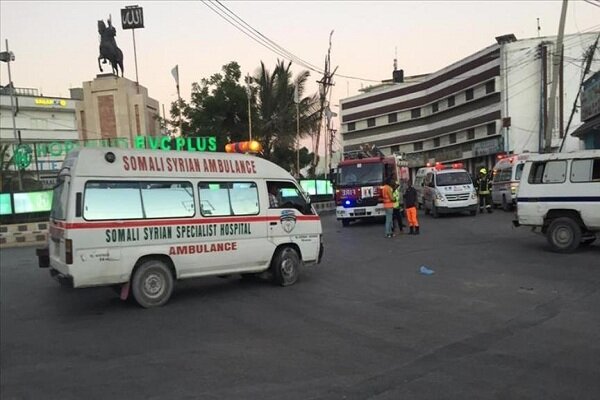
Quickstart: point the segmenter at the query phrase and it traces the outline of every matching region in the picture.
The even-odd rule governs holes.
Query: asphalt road
[[[283,289],[265,282],[212,278],[181,282],[167,306],[147,311],[120,299],[106,288],[63,290],[37,265],[33,247],[1,250],[0,396],[3,400],[25,399],[462,399],[600,399],[600,248],[598,244],[569,255],[550,253],[544,239],[523,228],[512,228],[510,213],[496,212],[490,215],[432,218],[420,214],[421,235],[385,239],[383,224],[363,223],[344,228],[331,215],[323,216],[326,250],[322,265],[305,270],[298,284]],[[419,274],[421,264],[436,272],[429,276]]]

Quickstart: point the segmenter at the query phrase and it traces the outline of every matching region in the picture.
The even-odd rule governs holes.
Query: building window
[[[456,133],[453,133],[449,135],[449,143],[454,144],[452,143],[456,143]]]
[[[367,120],[367,126],[370,127],[374,127],[375,125],[375,118],[370,118],[368,119]]]
[[[440,145],[440,138],[434,138],[434,147],[439,147]]]
[[[394,153],[399,151],[399,145],[394,145],[396,146],[391,146],[391,152]]]
[[[448,102],[448,107],[453,107],[455,104],[455,98],[454,96],[450,96],[450,98],[449,96],[447,100]]]
[[[414,145],[414,151],[421,151],[423,148],[423,142],[415,142]]]
[[[495,92],[495,82],[496,81],[492,80],[486,83],[486,94],[492,93]]]
[[[416,108],[411,110],[411,118],[419,118],[421,115],[421,110],[420,108]]]
[[[397,122],[397,113],[393,113],[388,115],[388,123],[393,123]]]
[[[469,88],[471,89],[467,89],[465,93],[465,97],[467,101],[472,100],[474,97],[474,92],[473,88]]]
[[[348,123],[347,128],[348,131],[354,131],[356,129],[355,126],[355,122],[350,122],[352,123]]]
[[[496,134],[496,126],[495,122],[493,122],[488,124],[487,123],[486,129],[487,127],[487,135],[492,135]]]
[[[438,102],[436,102],[432,104],[432,113],[434,113],[438,112],[439,108],[439,106]]]
[[[475,132],[474,128],[471,128],[467,130],[467,140],[473,140],[475,137]]]

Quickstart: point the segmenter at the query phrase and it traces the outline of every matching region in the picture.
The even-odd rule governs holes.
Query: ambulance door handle
[[[273,226],[277,225],[277,222],[270,222],[270,225]]]

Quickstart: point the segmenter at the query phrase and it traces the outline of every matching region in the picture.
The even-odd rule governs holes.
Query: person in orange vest
[[[386,219],[385,220],[385,238],[393,238],[393,217],[394,203],[393,198],[392,179],[388,178],[385,183],[382,189],[382,196]]]

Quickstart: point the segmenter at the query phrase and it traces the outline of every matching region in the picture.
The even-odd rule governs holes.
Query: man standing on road
[[[393,237],[393,212],[394,208],[393,197],[393,190],[391,186],[391,178],[388,178],[385,183],[382,189],[382,198],[386,216],[385,223],[385,237],[389,238]]]
[[[420,233],[418,220],[417,217],[417,193],[412,184],[410,178],[407,182],[407,188],[403,196],[404,200],[404,207],[409,227],[409,233],[410,235],[414,234],[418,235]]]
[[[393,216],[393,221],[397,221],[399,230],[399,233],[403,233],[402,210],[400,199],[401,197],[401,185],[396,182],[395,187],[393,194],[394,205]],[[394,222],[392,226],[394,229]]]
[[[491,180],[487,173],[487,168],[481,168],[479,172],[479,176],[475,183],[476,188],[479,196],[479,212],[482,213],[484,208],[484,204],[485,202],[485,207],[488,213],[492,213],[492,209],[491,204],[492,204],[491,191]]]

